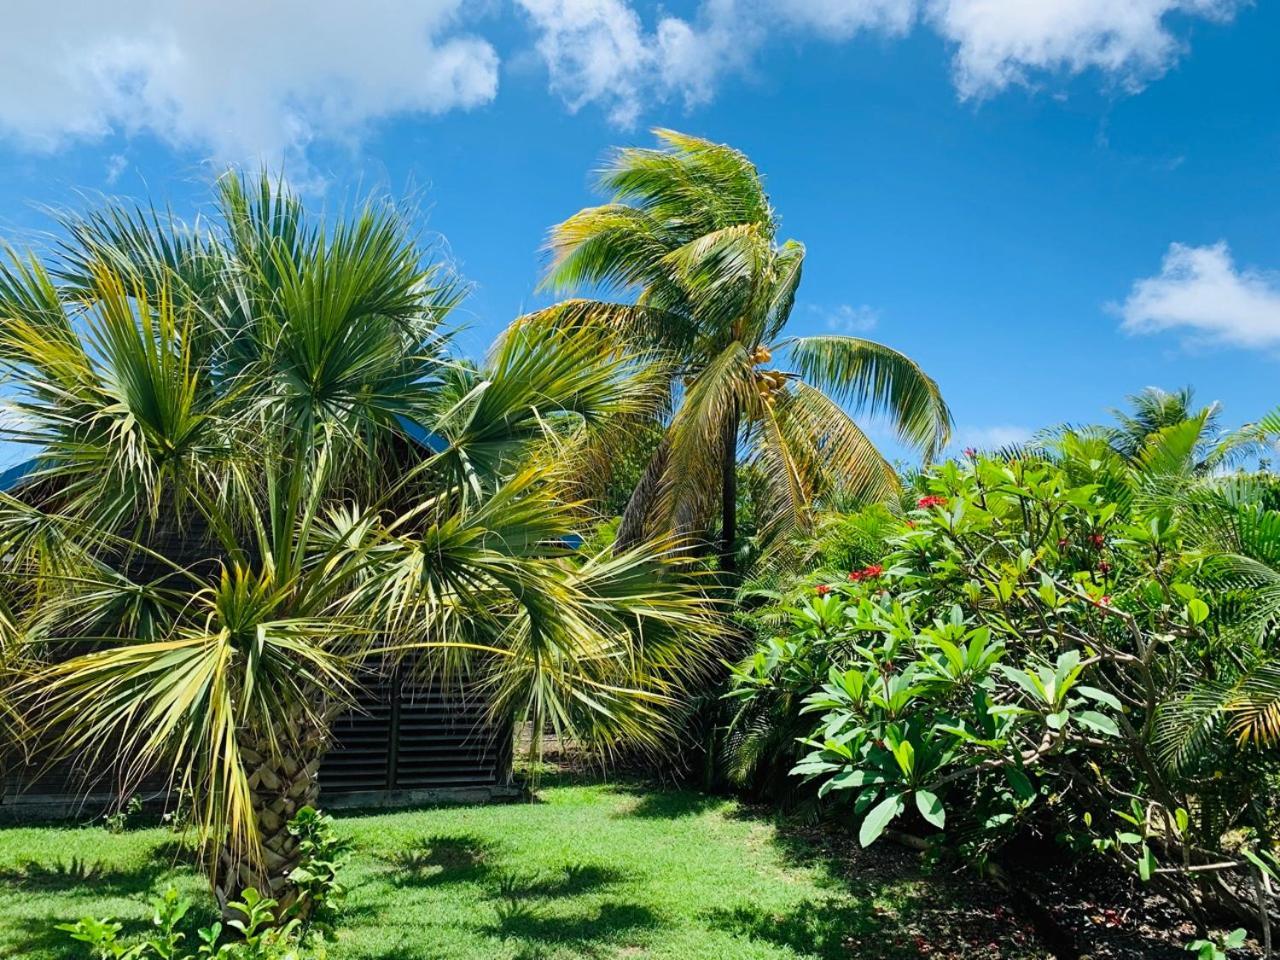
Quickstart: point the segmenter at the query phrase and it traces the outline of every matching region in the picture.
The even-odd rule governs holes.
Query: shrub
[[[878,564],[816,589],[795,611],[785,636],[770,638],[737,676],[736,695],[746,700],[808,690],[822,672],[819,688],[804,695],[805,710],[821,715],[793,772],[815,782],[822,797],[851,797],[864,846],[897,823],[926,826],[943,842],[977,860],[992,856],[1012,838],[1030,831],[1051,835],[1077,852],[1094,851],[1118,861],[1199,917],[1212,907],[1260,922],[1276,904],[1259,877],[1273,873],[1278,784],[1276,752],[1258,748],[1269,734],[1265,677],[1275,668],[1272,620],[1261,624],[1239,594],[1248,590],[1205,526],[1210,506],[1239,507],[1209,487],[1173,487],[1107,460],[1065,457],[1061,462],[976,460],[971,465],[948,464],[929,475],[907,526]]]

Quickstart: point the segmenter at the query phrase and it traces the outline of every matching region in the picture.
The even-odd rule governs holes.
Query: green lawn
[[[926,896],[921,881],[889,875],[852,884],[837,878],[823,861],[763,821],[743,814],[733,802],[685,792],[647,790],[624,784],[569,784],[544,787],[537,803],[446,808],[342,817],[339,825],[355,839],[357,852],[346,874],[351,890],[343,911],[343,928],[329,950],[329,960],[532,960],[536,958],[647,958],[669,960],[723,960],[919,956],[912,931],[902,926],[912,900]],[[115,915],[135,929],[143,927],[148,896],[174,884],[201,903],[208,903],[202,883],[187,867],[177,864],[173,834],[156,827],[112,835],[100,827],[0,829],[0,958],[55,960],[81,956],[52,926],[87,913]]]

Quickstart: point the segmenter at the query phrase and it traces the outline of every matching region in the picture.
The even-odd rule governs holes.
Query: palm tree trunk
[[[737,487],[736,464],[739,423],[739,413],[735,405],[725,424],[721,459],[722,483],[720,564],[722,570],[731,577],[736,576],[737,568],[735,545],[737,533],[736,511],[737,503]]]
[[[615,541],[615,551],[620,552],[637,546],[651,531],[655,514],[666,483],[666,472],[670,445],[668,435],[664,434],[646,467],[624,510]]]
[[[327,737],[320,731],[310,731],[290,745],[282,744],[279,754],[266,741],[258,741],[250,730],[241,735],[241,753],[249,773],[250,798],[259,837],[258,857],[248,857],[226,845],[220,852],[215,894],[225,915],[228,900],[238,899],[244,888],[252,887],[264,896],[278,900],[277,914],[281,914],[293,905],[294,894],[287,877],[302,859],[297,840],[288,830],[288,823],[302,806],[316,806],[319,791],[318,770],[327,746]],[[298,717],[290,729],[304,731],[312,726],[305,717]]]

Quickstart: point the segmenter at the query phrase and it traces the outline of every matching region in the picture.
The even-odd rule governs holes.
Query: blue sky
[[[22,0],[0,45],[0,237],[24,244],[49,225],[42,206],[82,205],[97,192],[157,197],[189,216],[207,202],[209,180],[230,163],[279,167],[321,206],[376,188],[414,201],[426,230],[447,240],[447,254],[476,288],[464,308],[463,346],[475,353],[517,313],[546,301],[535,291],[546,227],[592,201],[590,173],[611,145],[649,142],[648,127],[671,126],[745,149],[764,172],[786,236],[805,241],[810,255],[794,332],[849,331],[883,340],[915,357],[939,380],[957,418],[959,445],[1008,442],[1050,422],[1095,420],[1142,386],[1194,384],[1201,399],[1223,401],[1229,423],[1247,420],[1280,403],[1274,389],[1280,349],[1280,4],[1213,0],[698,0],[660,5],[631,0],[396,0],[194,4],[125,0],[110,6],[70,0],[56,23],[44,7]]]

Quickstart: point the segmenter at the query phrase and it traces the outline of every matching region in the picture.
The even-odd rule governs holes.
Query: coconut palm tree
[[[372,202],[326,229],[278,184],[228,177],[219,184],[220,218],[190,229],[165,215],[116,207],[64,224],[66,240],[52,264],[12,252],[0,272],[0,365],[16,393],[10,438],[34,446],[38,465],[18,494],[0,499],[0,551],[5,557],[6,630],[41,661],[16,695],[38,748],[109,767],[122,795],[157,768],[193,795],[201,847],[220,901],[251,885],[289,905],[299,847],[285,827],[293,812],[314,800],[331,721],[370,676],[398,667],[447,673],[487,687],[495,709],[606,746],[624,740],[657,745],[666,734],[665,712],[707,656],[713,625],[705,604],[660,543],[613,555],[572,557],[563,545],[583,514],[563,497],[568,467],[550,454],[586,442],[613,419],[640,415],[652,405],[647,366],[604,331],[571,331],[527,322],[503,336],[486,362],[475,368],[450,358],[442,325],[462,292],[454,278],[423,255],[396,209]]]
[[[667,362],[668,428],[624,514],[618,541],[624,548],[659,530],[692,534],[719,511],[721,566],[733,569],[737,501],[735,471],[740,451],[769,477],[768,527],[775,534],[807,521],[812,502],[837,485],[869,499],[888,497],[897,487],[896,473],[840,403],[865,414],[887,414],[902,438],[929,459],[947,442],[952,420],[935,382],[905,355],[868,339],[844,335],[784,336],[800,283],[806,250],[794,240],[777,241],[778,222],[758,171],[745,155],[729,147],[668,130],[657,130],[658,149],[618,149],[599,178],[611,202],[582,210],[552,229],[549,244],[553,257],[544,286],[563,292],[581,288],[634,295],[627,301],[569,300],[535,316],[553,316],[567,326],[599,325],[618,332],[626,342]]]

